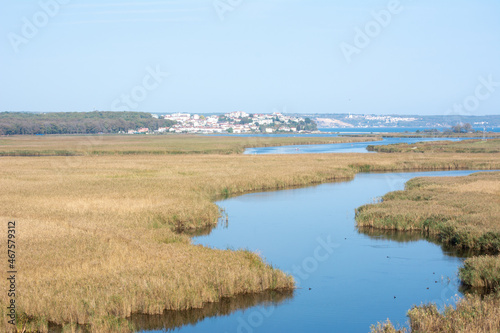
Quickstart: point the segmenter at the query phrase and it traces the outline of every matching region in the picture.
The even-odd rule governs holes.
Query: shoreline
[[[460,299],[456,309],[448,310],[441,314],[433,304],[414,306],[408,313],[411,329],[435,331],[436,321],[443,323],[449,320],[448,328],[458,327],[458,322],[463,321],[462,325],[479,326],[483,328],[492,327],[500,328],[499,323],[491,323],[485,318],[494,317],[494,309],[500,297],[500,263],[500,230],[498,204],[495,200],[495,191],[500,187],[500,171],[491,173],[486,172],[450,179],[444,179],[436,177],[418,177],[408,181],[403,191],[390,192],[383,196],[380,203],[364,205],[356,210],[357,227],[372,230],[419,234],[426,238],[431,237],[437,244],[458,250],[471,251],[458,271],[461,284],[473,292]],[[387,321],[372,327],[372,332],[396,331],[391,322]],[[485,309],[483,319],[477,320],[470,318],[471,304]],[[484,294],[493,296],[482,301],[479,297]],[[407,332],[403,329],[396,332]]]
[[[219,210],[213,201],[221,195],[238,195],[254,191],[287,189],[293,187],[305,187],[337,179],[348,180],[363,171],[414,171],[500,169],[500,158],[490,154],[466,155],[446,154],[427,156],[394,155],[366,156],[361,154],[256,156],[232,155],[171,155],[157,156],[153,159],[147,156],[89,156],[62,158],[41,157],[33,158],[6,157],[0,160],[5,176],[1,181],[6,190],[2,198],[7,202],[0,213],[26,221],[37,218],[34,228],[21,230],[33,248],[39,248],[37,253],[27,252],[32,263],[44,263],[45,266],[22,267],[27,274],[22,287],[31,292],[20,300],[20,304],[34,307],[27,313],[37,313],[51,321],[60,322],[66,312],[81,322],[98,324],[99,313],[116,313],[115,318],[126,317],[129,310],[140,309],[139,313],[158,313],[160,308],[195,308],[224,296],[234,295],[231,285],[241,280],[233,274],[242,274],[240,264],[249,268],[248,274],[261,280],[260,267],[264,262],[241,251],[225,251],[205,249],[189,244],[190,237],[175,234],[169,229],[179,226],[195,229],[217,221]],[[51,274],[59,274],[63,283],[73,287],[63,292],[65,296],[78,302],[86,300],[91,295],[110,301],[95,305],[96,318],[89,317],[85,309],[52,307],[48,312],[43,304],[50,304],[50,294],[40,299],[30,275],[47,284],[44,290],[50,293],[64,285],[45,277],[49,266]],[[135,290],[131,287],[128,294],[122,295],[106,280],[94,280],[92,264],[98,265],[95,272],[106,277],[120,276],[132,286],[145,278],[153,284],[167,272],[179,270],[183,278],[159,281],[158,287]],[[74,293],[80,290],[77,281],[92,281],[97,289],[87,296]],[[220,286],[207,289],[207,281],[217,281],[210,275],[218,266]],[[134,272],[159,262],[157,258],[162,258],[159,265],[146,277]],[[26,194],[20,208],[13,188]],[[142,299],[143,293],[147,291],[167,294]],[[177,283],[187,282],[195,286],[178,291]],[[73,263],[75,240],[81,260]],[[191,267],[186,263],[176,263],[177,258],[192,258]],[[263,290],[256,279],[256,285],[247,288],[247,292]],[[65,262],[58,262],[57,253],[65,253]],[[190,298],[185,296],[196,290],[202,295]],[[51,247],[43,247],[44,242],[53,242]],[[58,231],[46,235],[44,229]],[[39,216],[48,216],[51,220],[42,220]],[[121,298],[112,298],[115,290]],[[130,239],[130,233],[137,235],[136,239]],[[64,198],[57,195],[68,193]]]
[[[172,310],[164,310],[164,314],[148,313],[132,313],[130,316],[123,318],[123,325],[127,326],[131,324],[134,317],[147,317],[162,316],[169,313],[182,313],[186,311],[204,311],[205,308],[237,298],[250,296],[257,297],[270,293],[285,294],[293,293],[298,287],[294,286],[290,288],[269,289],[258,292],[236,294],[222,298],[213,302],[205,302],[199,307],[194,307],[186,309]],[[227,197],[214,199],[214,202],[221,200],[238,197],[246,194],[272,192],[284,190],[306,188],[313,186],[335,182],[347,182],[352,180],[359,174],[373,173],[378,174],[402,173],[442,171],[450,171],[475,170],[477,169],[435,169],[429,170],[413,169],[411,170],[394,170],[386,171],[366,172],[360,171],[355,173],[353,177],[337,178],[323,182],[300,185],[293,185],[289,187],[272,189],[246,191],[239,193],[235,193]],[[424,236],[425,241],[431,241],[426,239],[426,235],[421,232],[423,231],[417,229],[406,231],[394,229],[383,229],[372,227],[362,226],[361,228],[369,228],[370,230],[389,231],[393,231],[397,233],[402,234],[409,232],[416,232]],[[53,328],[62,330],[65,324],[52,322],[48,322],[49,326]],[[87,324],[70,324],[70,327],[83,328],[90,329]],[[182,234],[186,232],[199,230],[201,228],[195,228],[188,230],[184,230],[180,232]],[[499,170],[477,170],[479,172],[494,172]],[[447,245],[436,241],[435,243],[442,246]],[[455,250],[460,250],[456,248],[449,248]],[[427,176],[421,176],[417,178],[426,177]],[[440,178],[441,176],[436,176]],[[260,304],[255,304],[255,306]]]

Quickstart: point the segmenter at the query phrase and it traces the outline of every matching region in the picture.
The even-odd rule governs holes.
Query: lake
[[[370,325],[389,318],[395,323],[406,324],[406,312],[415,304],[434,302],[441,306],[454,303],[454,295],[461,295],[457,271],[463,260],[457,253],[444,250],[439,246],[416,235],[402,233],[360,232],[355,228],[354,209],[364,204],[377,201],[379,197],[390,191],[403,189],[406,181],[417,176],[464,176],[475,171],[447,171],[443,172],[382,173],[359,174],[351,181],[325,184],[305,188],[248,194],[217,202],[227,215],[218,226],[204,235],[193,238],[193,243],[216,248],[248,249],[256,252],[276,267],[293,275],[300,288],[291,293],[266,293],[260,296],[250,295],[208,305],[205,309],[167,313],[163,316],[143,316],[141,320],[134,320],[141,329],[153,332],[166,328],[182,332],[368,332]]]

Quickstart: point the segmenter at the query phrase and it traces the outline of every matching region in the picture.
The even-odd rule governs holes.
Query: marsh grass
[[[226,298],[222,298],[220,302],[205,304],[203,308],[197,309],[193,309],[182,311],[167,311],[160,315],[133,315],[130,319],[136,330],[164,330],[169,331],[187,325],[193,325],[209,317],[220,316],[227,316],[237,311],[245,310],[258,305],[263,306],[276,306],[290,300],[293,296],[294,290],[284,290],[282,291],[271,291],[255,294],[238,295],[234,297]]]
[[[469,153],[473,154],[480,153],[500,153],[500,139],[492,139],[484,141],[480,139],[475,140],[467,140],[458,142],[450,141],[443,141],[423,142],[412,144],[403,143],[387,145],[368,145],[366,150],[384,153],[403,153],[401,152],[410,153]]]
[[[458,248],[496,253],[500,253],[500,172],[474,174],[466,177],[420,178],[413,179],[406,183],[406,190],[387,193],[380,204],[363,206],[357,209],[356,218],[358,226],[401,231],[420,231],[425,234],[437,235],[442,243]]]
[[[380,134],[385,138],[473,138],[482,139],[484,134],[484,139],[489,139],[500,138],[500,133],[492,132],[485,132],[483,135],[483,132],[467,133],[440,132],[393,132],[391,133],[386,133]]]
[[[387,193],[380,204],[362,206],[357,210],[356,219],[361,231],[366,229],[420,232],[422,234],[454,248],[474,250],[478,253],[483,250],[497,255],[500,251],[500,172],[474,174],[465,177],[423,178],[415,178],[406,183],[406,190]],[[479,295],[469,295],[458,301],[456,307],[448,307],[441,313],[434,304],[428,304],[414,307],[408,312],[411,332],[500,332],[500,296],[494,291],[500,287],[500,255],[474,257],[467,259],[459,270],[460,279],[464,285],[481,289],[494,293],[483,300]],[[397,329],[388,321],[372,326],[372,332],[407,332],[405,328]]]
[[[430,304],[413,307],[408,313],[410,330],[403,328],[395,328],[392,323],[388,320],[384,323],[379,323],[371,327],[371,333],[386,333],[429,332],[452,333],[487,333],[500,331],[500,295],[488,295],[484,299],[476,295],[468,295],[457,302],[456,307],[449,306],[443,311],[439,311],[436,305]]]
[[[114,155],[150,155],[181,154],[242,154],[246,148],[292,145],[327,144],[374,141],[382,139],[376,136],[354,137],[305,137],[299,135],[295,137],[246,137],[212,136],[170,134],[166,135],[121,135],[67,136],[50,135],[42,136],[7,136],[0,140],[0,156],[91,156]]]
[[[190,237],[176,231],[208,228],[215,225],[221,213],[213,200],[253,191],[274,190],[353,178],[360,169],[369,166],[370,171],[438,170],[500,168],[500,157],[495,154],[457,155],[439,154],[429,157],[424,154],[379,155],[375,154],[341,154],[260,156],[213,154],[152,154],[146,148],[145,154],[91,154],[80,156],[0,157],[0,216],[3,221],[15,220],[17,224],[18,313],[25,316],[24,324],[32,331],[47,332],[49,323],[64,325],[69,332],[84,324],[93,332],[126,331],[131,329],[125,319],[136,313],[161,314],[169,310],[198,309],[227,297],[270,290],[290,290],[295,287],[292,278],[263,261],[257,255],[245,250],[217,250],[191,244]],[[67,144],[50,137],[53,142],[43,141],[37,149],[61,149],[71,151],[79,144],[69,139]],[[128,138],[132,141],[105,149],[125,150],[149,144],[147,136]],[[0,306],[3,324],[0,330],[7,330],[5,311],[7,301],[5,284],[1,284]],[[27,148],[25,138],[6,138],[12,151]],[[82,137],[82,147],[86,147],[88,137]],[[6,262],[6,252],[2,252],[0,259]]]
[[[459,270],[459,275],[462,282],[467,286],[474,288],[480,288],[492,291],[490,290],[500,289],[500,256],[479,256],[467,259]]]

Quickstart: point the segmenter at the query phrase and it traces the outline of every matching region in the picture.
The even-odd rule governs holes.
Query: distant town
[[[240,111],[218,115],[204,115],[184,113],[178,113],[163,115],[152,114],[154,118],[169,120],[174,124],[169,127],[161,127],[153,131],[159,133],[171,132],[172,133],[195,133],[199,134],[230,133],[238,134],[251,133],[287,133],[291,132],[300,133],[312,133],[318,131],[316,123],[308,117],[292,116],[288,116],[278,112],[270,114],[251,114]],[[141,128],[137,130],[130,129],[127,134],[134,134],[147,133],[151,132],[149,128]]]
[[[497,131],[500,126],[500,116],[478,116],[444,115],[431,116],[415,115],[384,115],[362,114],[288,114],[277,112],[267,114],[239,111],[222,114],[180,113],[164,114],[129,111],[117,112],[95,110],[91,112],[0,112],[0,135],[34,135],[57,134],[152,134],[175,133],[204,134],[256,134],[319,133],[319,128],[323,132],[336,132],[342,129],[371,128],[402,128],[411,131],[448,131],[453,130],[468,131]]]
[[[153,118],[168,120],[173,125],[152,130],[148,128],[132,129],[127,132],[131,134],[158,133],[168,132],[173,133],[211,134],[216,133],[232,133],[236,134],[253,133],[262,133],[266,134],[279,133],[319,133],[318,128],[325,129],[356,128],[385,128],[398,127],[450,129],[460,124],[471,123],[473,128],[494,127],[500,126],[500,116],[459,116],[455,115],[435,116],[412,116],[390,115],[356,114],[335,114],[323,115],[317,114],[303,115],[295,114],[287,115],[277,112],[270,114],[251,114],[240,111],[218,115],[210,115],[183,113],[177,113],[161,115],[152,113]]]

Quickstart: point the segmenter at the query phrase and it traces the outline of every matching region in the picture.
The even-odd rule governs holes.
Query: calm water
[[[293,274],[300,288],[292,294],[264,294],[260,299],[250,296],[209,306],[205,309],[150,318],[141,327],[152,331],[163,327],[183,332],[368,332],[371,324],[390,318],[394,322],[405,324],[407,311],[412,305],[431,301],[440,305],[452,303],[455,294],[461,295],[458,286],[457,269],[463,259],[453,253],[444,251],[440,246],[408,234],[360,233],[355,229],[354,208],[373,201],[386,192],[403,189],[405,181],[418,176],[459,176],[473,173],[467,170],[446,172],[394,173],[380,174],[359,174],[353,181],[325,184],[308,188],[249,194],[217,202],[228,214],[228,223],[221,223],[207,235],[193,238],[193,243],[218,248],[245,248],[257,252],[276,267]]]
[[[450,138],[384,138],[383,140],[370,142],[345,143],[329,144],[307,145],[297,145],[273,147],[247,148],[244,153],[247,154],[295,154],[318,153],[371,153],[366,150],[367,145],[384,145],[402,143],[414,144],[418,142],[437,141],[460,141],[464,139]]]
[[[281,133],[275,134],[277,133],[271,134],[252,133],[242,134],[226,134],[228,133],[220,134],[204,134],[207,136],[220,136],[243,137],[262,137],[266,138],[271,137],[337,137],[340,135],[337,133],[329,133],[323,132],[325,133],[312,133],[308,134],[302,133]]]
[[[418,131],[422,132],[427,129],[431,129],[433,128],[411,127],[369,127],[367,128],[320,128],[319,131],[330,132],[335,132],[345,134],[356,134],[363,133],[361,134],[378,133],[403,133],[408,132],[410,133]],[[488,132],[493,132],[497,133],[500,132],[500,127],[487,127],[486,130]],[[483,131],[483,127],[473,127],[474,130],[479,131]],[[436,128],[441,132],[445,129],[442,128]]]

